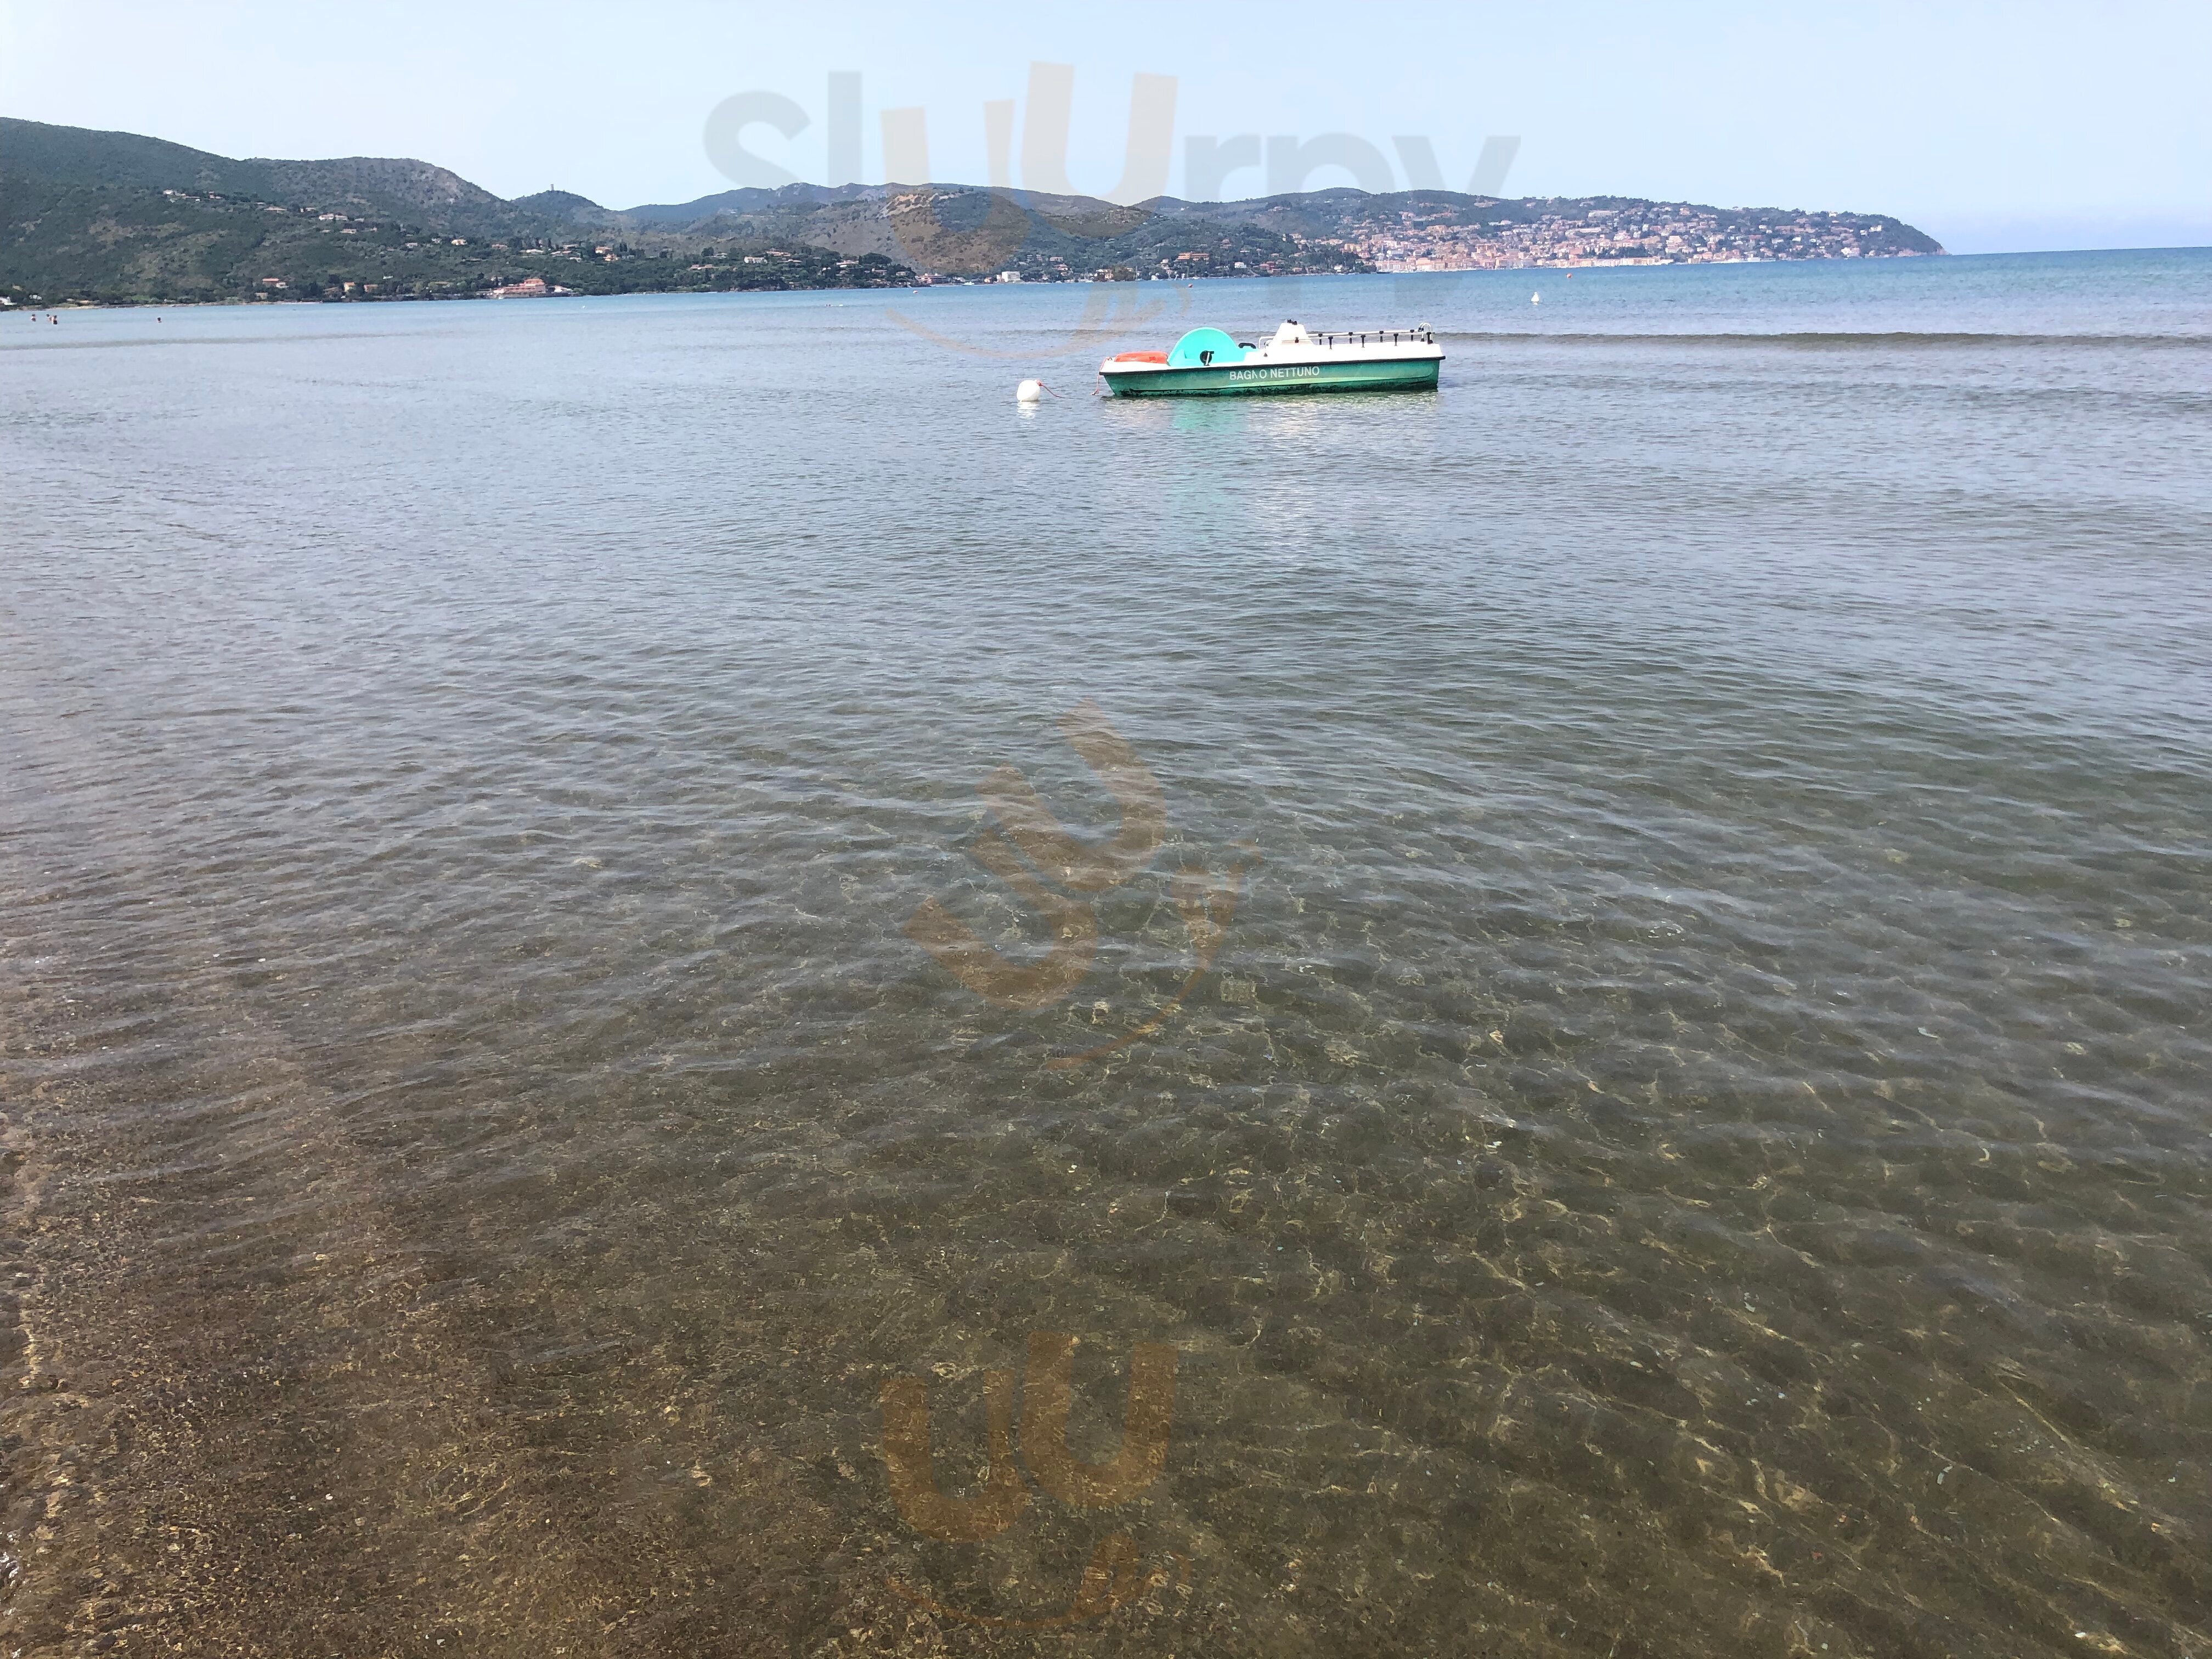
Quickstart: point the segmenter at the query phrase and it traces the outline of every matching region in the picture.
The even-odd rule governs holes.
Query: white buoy
[[[1035,379],[1026,379],[1018,384],[1016,394],[1018,403],[1032,404],[1041,401],[1045,389],[1042,381]]]
[[[1532,305],[1540,303],[1540,293],[1532,293],[1531,301]]]

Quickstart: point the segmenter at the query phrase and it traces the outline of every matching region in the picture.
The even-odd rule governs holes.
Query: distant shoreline
[[[1700,260],[1668,263],[1616,261],[1457,270],[1305,272],[1291,277],[1259,274],[1217,275],[1108,283],[1090,276],[1054,283],[935,282],[861,289],[841,287],[720,289],[646,289],[612,294],[573,293],[527,297],[531,299],[592,301],[657,297],[729,297],[744,295],[854,294],[915,295],[933,289],[1030,289],[1108,285],[1141,288],[1158,281],[1165,285],[1382,276],[1493,277],[1553,270],[1571,274],[1586,270],[1722,270],[1745,267],[1863,267],[1888,264],[1892,259],[1936,257],[1904,255],[1868,258]],[[245,310],[425,303],[443,304],[495,300],[488,292],[317,299],[288,297],[283,299],[78,300],[0,306],[0,318],[70,311],[216,308]],[[2134,254],[2212,254],[2212,245],[2178,245],[2160,247],[2027,250],[1939,256],[1947,263],[2023,258],[2072,258]]]
[[[1734,207],[1615,195],[1504,198],[1429,188],[1376,192],[1341,186],[1221,202],[1157,196],[1130,206],[1085,197],[945,183],[737,189],[687,202],[614,210],[558,189],[507,200],[438,166],[413,159],[235,160],[148,137],[0,118],[0,190],[9,234],[0,244],[0,292],[21,305],[73,301],[109,305],[249,302],[263,293],[290,298],[461,298],[527,283],[580,294],[884,288],[939,283],[1184,280],[1336,274],[1597,269],[1613,265],[1875,258],[1941,254],[1942,244],[1895,215],[1790,207]]]

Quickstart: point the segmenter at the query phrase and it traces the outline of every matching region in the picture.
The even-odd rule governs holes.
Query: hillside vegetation
[[[438,166],[407,159],[235,160],[142,136],[0,118],[0,297],[15,305],[471,297],[514,283],[582,294],[887,286],[920,281],[1124,279],[1689,259],[1862,257],[1942,252],[1931,240],[1893,218],[1775,210],[1726,210],[1619,198],[1501,200],[1437,191],[1375,195],[1345,188],[1223,204],[1161,198],[1136,206],[941,184],[733,190],[686,203],[614,210],[559,190],[507,201]]]

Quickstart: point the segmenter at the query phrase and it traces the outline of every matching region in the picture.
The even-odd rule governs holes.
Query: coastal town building
[[[1684,204],[1636,203],[1612,209],[1576,205],[1548,210],[1543,203],[1493,203],[1498,215],[1474,219],[1455,209],[1407,207],[1396,215],[1397,223],[1341,238],[1341,246],[1383,272],[1714,263],[1911,255],[1931,250],[1899,222],[1887,217],[1763,210],[1717,210]]]

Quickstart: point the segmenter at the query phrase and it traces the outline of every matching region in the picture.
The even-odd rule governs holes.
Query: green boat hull
[[[1238,364],[1103,374],[1109,395],[1118,397],[1210,396],[1369,390],[1433,389],[1437,385],[1440,357],[1412,360],[1245,367]]]

